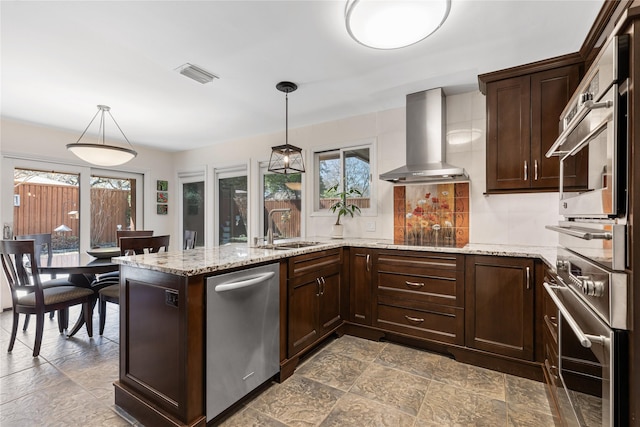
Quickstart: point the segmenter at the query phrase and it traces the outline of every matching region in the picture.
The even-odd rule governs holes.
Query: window
[[[136,230],[136,192],[137,179],[119,178],[93,174],[90,179],[91,193],[91,219],[90,242],[91,247],[114,247],[118,246],[116,235],[116,230]]]
[[[54,256],[70,252],[83,252],[95,246],[115,246],[115,232],[120,224],[123,229],[143,229],[143,174],[62,164],[6,156],[2,159],[7,179],[2,179],[2,193],[13,195],[12,218],[4,221],[13,235],[51,233]]]
[[[14,235],[25,235],[47,233],[52,234],[52,248],[55,253],[79,252],[80,221],[79,192],[79,174],[54,171],[44,171],[14,168],[14,196],[13,231]]]
[[[302,221],[302,173],[288,174],[282,174],[268,173],[266,164],[261,168],[262,174],[262,215],[260,228],[262,231],[262,236],[266,236],[269,225],[269,215],[271,212],[272,230],[275,239],[279,239],[297,237],[301,237]]]
[[[247,175],[239,176],[219,177],[218,182],[218,196],[219,244],[243,242],[247,242],[247,214],[248,206]]]
[[[373,183],[371,178],[373,174],[371,156],[373,149],[373,143],[362,146],[322,151],[314,153],[315,172],[315,182],[314,211],[319,212],[327,211],[336,200],[330,189],[337,186],[339,192],[357,188],[363,196],[348,200],[360,207],[363,213],[368,211],[372,213],[371,208],[376,206],[372,201]]]
[[[205,222],[205,182],[201,180],[192,182],[183,182],[182,187],[182,202],[183,206],[182,219],[183,234],[185,230],[196,231],[195,246],[199,247],[204,246],[204,240],[205,236],[204,232]]]

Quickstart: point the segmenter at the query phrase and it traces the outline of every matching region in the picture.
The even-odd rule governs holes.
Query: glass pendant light
[[[304,173],[305,171],[302,153],[302,149],[288,143],[288,94],[296,90],[297,86],[295,83],[284,81],[276,85],[277,89],[285,93],[285,144],[272,147],[272,151],[268,167],[268,171],[276,173],[286,174],[291,173]]]

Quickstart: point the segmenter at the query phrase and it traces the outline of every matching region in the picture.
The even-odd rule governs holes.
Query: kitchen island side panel
[[[204,311],[205,303],[203,276],[185,277],[133,267],[121,266],[120,313],[120,371],[119,380],[116,384],[116,404],[146,425],[168,426],[179,425],[204,425]]]

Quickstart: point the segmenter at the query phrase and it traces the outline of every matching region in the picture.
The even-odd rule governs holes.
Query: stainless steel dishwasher
[[[257,387],[279,372],[279,264],[276,263],[207,278],[206,286],[207,294],[206,357],[206,415],[207,423]]]

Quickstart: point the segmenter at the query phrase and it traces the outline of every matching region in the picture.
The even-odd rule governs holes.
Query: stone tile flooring
[[[438,426],[520,426],[543,427],[554,425],[543,384],[460,363],[442,356],[389,343],[373,342],[345,335],[328,343],[303,362],[292,377],[281,384],[274,383],[220,424],[225,427],[246,426],[399,426],[415,427]],[[103,337],[97,335],[97,312],[94,324],[94,337],[89,339],[84,329],[70,340],[57,333],[57,322],[46,320],[41,356],[32,359],[35,318],[26,333],[19,330],[13,353],[6,353],[12,320],[11,311],[0,315],[0,426],[123,426],[138,425],[127,414],[115,408],[113,386],[118,374],[118,306],[108,304],[107,326]]]

